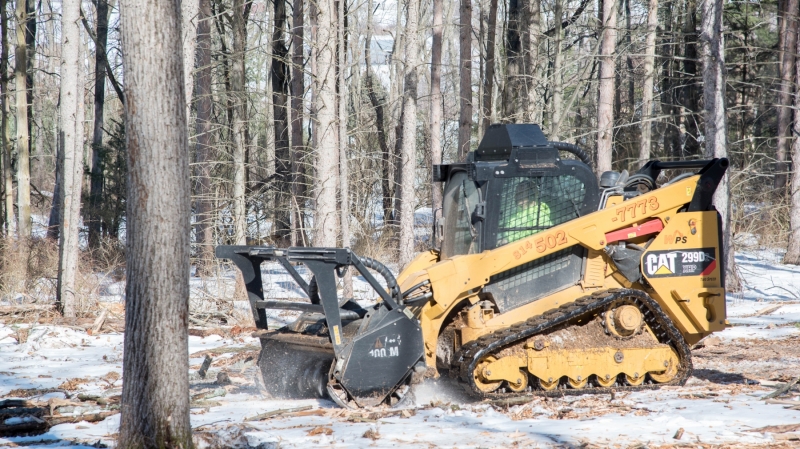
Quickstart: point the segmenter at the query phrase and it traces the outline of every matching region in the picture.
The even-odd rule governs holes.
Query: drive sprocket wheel
[[[483,375],[484,368],[498,359],[493,356],[486,356],[477,366],[473,374],[475,384],[482,392],[487,393],[497,390],[500,386],[503,380],[493,381],[486,380]]]

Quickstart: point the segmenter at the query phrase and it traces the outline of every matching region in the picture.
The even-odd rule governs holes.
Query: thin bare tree
[[[431,165],[442,164],[442,103],[443,99],[441,89],[442,55],[442,33],[443,23],[442,0],[433,0],[432,35],[430,84],[430,134],[431,138],[430,151]],[[440,217],[443,198],[440,186],[433,184],[431,192],[432,209],[435,217]]]
[[[351,247],[350,218],[351,213],[350,208],[348,153],[348,113],[347,103],[348,95],[346,79],[347,59],[347,45],[346,41],[348,20],[345,0],[337,0],[337,69],[338,112],[339,182],[340,206],[340,219],[342,247]],[[347,269],[343,281],[343,297],[353,297],[353,282],[352,271]]]
[[[18,219],[17,232],[20,237],[26,238],[31,236],[31,200],[30,177],[30,152],[28,86],[27,74],[28,70],[28,59],[26,39],[28,19],[32,19],[28,15],[27,3],[33,0],[17,0],[15,12],[16,26],[15,79],[16,112],[17,184],[17,199]]]
[[[471,78],[472,66],[472,0],[460,0],[459,47],[459,90],[460,106],[458,140],[458,160],[463,161],[470,149],[470,143],[472,123],[472,82]]]
[[[783,2],[781,26],[779,32],[783,35],[781,41],[783,47],[779,49],[780,89],[778,95],[778,120],[776,158],[775,188],[782,188],[786,186],[788,168],[787,159],[792,138],[791,134],[792,122],[793,76],[795,69],[796,49],[798,38],[798,21],[800,13],[800,0],[784,0]]]
[[[290,191],[292,199],[289,206],[291,211],[291,230],[290,245],[296,246],[303,241],[301,234],[303,226],[303,217],[301,210],[302,197],[304,193],[303,186],[300,181],[303,154],[305,150],[303,135],[304,107],[305,81],[304,58],[304,0],[293,0],[292,25],[292,47],[291,92],[291,134]]]
[[[63,179],[60,198],[55,200],[61,203],[60,211],[58,285],[57,300],[60,310],[65,317],[76,317],[77,296],[75,289],[75,277],[78,263],[80,214],[83,167],[84,123],[83,117],[84,107],[82,52],[82,44],[80,38],[80,0],[63,0],[62,5],[62,59],[61,63],[60,104],[61,125],[64,138],[64,152],[62,173]]]
[[[794,136],[792,148],[792,159],[794,167],[792,172],[790,204],[790,231],[788,247],[783,262],[787,264],[800,264],[800,166],[800,123],[800,58],[795,58],[795,82],[798,87],[794,93],[794,104],[795,116],[793,126],[793,132]],[[796,33],[800,32],[800,21],[795,20],[794,24]],[[800,54],[800,39],[797,39],[796,46],[798,54]]]
[[[563,110],[563,56],[562,49],[563,27],[562,23],[563,15],[563,0],[555,0],[554,9],[554,31],[552,44],[553,48],[552,98],[550,103],[551,109],[549,138],[552,140],[559,140],[559,133],[562,120]]]
[[[188,331],[190,198],[188,149],[181,37],[181,17],[179,3],[151,0],[121,0],[122,47],[125,58],[124,74],[127,98],[125,103],[128,174],[127,189],[127,225],[125,334],[119,447],[124,449],[147,447],[192,448],[192,439],[189,412],[188,365]]]
[[[486,19],[487,35],[486,43],[485,76],[483,82],[483,100],[482,104],[483,110],[483,116],[481,125],[483,132],[491,125],[493,109],[494,87],[496,64],[495,58],[498,0],[490,0],[489,8]]]
[[[2,151],[2,172],[4,216],[6,235],[11,235],[16,228],[16,222],[13,204],[13,179],[11,163],[11,144],[9,138],[10,117],[8,71],[8,27],[7,0],[0,0],[0,106],[2,117],[0,133],[0,151]]]
[[[599,93],[597,112],[598,133],[597,142],[597,164],[596,171],[598,176],[604,172],[612,169],[612,164],[614,121],[615,73],[615,50],[617,35],[617,0],[602,0],[602,16],[599,81],[598,85]]]
[[[200,0],[198,9],[199,13],[197,24],[197,41],[196,48],[198,69],[196,87],[196,118],[195,127],[196,150],[195,154],[197,183],[196,184],[196,206],[197,212],[196,227],[197,243],[199,248],[198,275],[210,275],[214,256],[214,246],[213,225],[214,219],[213,208],[214,204],[211,180],[211,169],[213,161],[213,105],[212,78],[213,74],[211,25],[212,17],[210,0]]]
[[[316,193],[316,207],[314,217],[315,237],[314,235],[314,246],[335,247],[337,235],[336,194],[338,183],[338,172],[337,167],[338,157],[336,91],[336,34],[337,24],[334,0],[324,0],[318,4],[317,15],[316,58],[315,91],[317,122],[315,127],[317,160]]]
[[[95,63],[94,98],[94,117],[90,179],[90,187],[87,218],[88,230],[88,242],[90,247],[95,248],[100,244],[102,218],[100,212],[102,200],[104,182],[103,178],[104,162],[102,158],[103,150],[104,117],[106,68],[107,70],[106,51],[108,36],[109,4],[107,0],[98,0],[96,4]]]
[[[702,0],[702,21],[700,39],[704,67],[703,76],[703,93],[705,132],[705,157],[723,158],[728,156],[726,104],[725,93],[727,75],[725,65],[723,25],[723,0]],[[731,232],[730,175],[728,171],[715,191],[713,203],[722,218],[723,251],[726,256],[725,270],[726,286],[731,291],[739,291],[740,283],[735,268],[734,249]]]
[[[416,140],[418,69],[418,56],[420,49],[418,33],[419,13],[419,0],[408,0],[407,6],[405,75],[404,79],[402,136],[400,182],[400,207],[399,264],[402,268],[411,261],[415,254],[414,215],[417,199],[414,185],[416,166]]]
[[[245,160],[247,143],[246,130],[247,99],[245,95],[245,79],[246,75],[245,66],[246,33],[245,0],[233,0],[231,15],[232,41],[231,64],[230,63],[231,94],[233,102],[233,116],[231,133],[233,137],[233,168],[234,172],[233,187],[233,206],[234,238],[235,244],[242,245],[246,244],[247,224],[247,212],[245,196],[246,170]]]
[[[643,166],[650,158],[652,134],[653,106],[655,74],[655,56],[656,38],[658,23],[658,0],[649,0],[647,20],[647,30],[645,46],[644,69],[644,76],[642,100],[641,127],[641,136],[639,154],[639,165]]]

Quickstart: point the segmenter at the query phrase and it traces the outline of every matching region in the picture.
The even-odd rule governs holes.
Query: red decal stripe
[[[716,267],[716,260],[712,260],[710,264],[700,275],[702,276],[706,276],[710,274]]]

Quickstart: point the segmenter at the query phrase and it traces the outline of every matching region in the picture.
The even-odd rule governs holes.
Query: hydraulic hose
[[[385,265],[374,259],[367,257],[359,257],[360,260],[366,268],[372,269],[378,273],[383,277],[392,296],[398,304],[402,304],[402,299],[400,294],[400,290],[395,277]]]
[[[547,143],[558,150],[568,152],[574,155],[591,168],[592,168],[592,164],[591,160],[586,151],[582,149],[576,145],[568,143],[562,142],[557,142],[551,141]]]

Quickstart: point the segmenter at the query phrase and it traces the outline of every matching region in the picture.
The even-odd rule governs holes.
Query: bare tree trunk
[[[553,92],[551,102],[550,126],[549,138],[556,141],[559,140],[559,132],[562,119],[563,101],[563,85],[561,72],[563,63],[562,48],[562,38],[563,0],[555,0],[554,9],[554,34],[553,45],[554,49],[553,66],[553,81],[552,79]]]
[[[509,0],[507,28],[506,32],[507,74],[503,92],[503,121],[515,123],[524,122],[531,119],[535,105],[531,104],[534,97],[533,82],[538,54],[538,42],[540,11],[540,0]]]
[[[60,106],[61,120],[64,137],[63,179],[61,193],[57,200],[61,203],[61,216],[59,234],[58,304],[62,314],[66,317],[75,317],[77,301],[75,289],[75,277],[78,260],[79,240],[80,207],[83,167],[83,143],[84,135],[83,112],[83,71],[81,53],[82,44],[80,38],[80,0],[64,0],[62,4],[62,48]]]
[[[88,237],[89,246],[94,249],[99,245],[101,234],[101,224],[102,218],[100,214],[104,182],[103,176],[104,166],[101,156],[102,152],[104,117],[106,59],[105,55],[107,42],[109,9],[107,0],[97,0],[96,5],[96,40],[94,102],[94,123],[93,130],[90,189],[87,219],[89,232]]]
[[[151,0],[122,0],[122,35],[126,91],[126,141],[128,153],[126,287],[125,334],[119,448],[151,447],[189,448],[193,446],[189,416],[188,359],[189,237],[190,198],[188,150],[179,3]]]
[[[787,179],[788,165],[786,161],[791,141],[792,113],[792,77],[795,67],[795,61],[796,57],[795,50],[798,39],[798,16],[800,12],[800,2],[796,0],[785,0],[781,30],[785,30],[782,48],[779,48],[780,62],[780,90],[778,96],[778,137],[776,157],[775,189],[785,188]]]
[[[351,246],[350,224],[349,171],[347,154],[348,140],[347,84],[345,80],[346,75],[347,49],[346,39],[347,27],[347,12],[345,0],[338,0],[337,42],[338,90],[338,130],[339,162],[340,166],[339,179],[341,223],[342,246],[347,248]],[[353,296],[353,285],[352,270],[346,269],[343,281],[343,296],[348,298]]]
[[[418,71],[418,56],[420,49],[418,33],[419,11],[419,5],[418,0],[408,0],[406,30],[406,59],[403,102],[403,130],[401,156],[400,214],[399,256],[399,267],[405,267],[413,258],[415,254],[414,221],[414,212],[416,205],[416,193],[414,189],[414,182],[416,167],[416,122]],[[471,93],[469,107],[471,112]],[[464,98],[462,96],[462,113]]]
[[[697,5],[696,0],[686,0],[686,13],[684,25],[684,35],[683,84],[681,88],[682,104],[686,111],[684,115],[684,125],[686,132],[684,143],[683,155],[687,157],[698,156],[700,152],[700,145],[698,141],[699,131],[698,123],[699,115],[699,98],[697,74],[697,22],[696,15]]]
[[[645,47],[644,70],[644,78],[642,102],[642,108],[641,135],[639,155],[639,167],[643,166],[650,158],[651,143],[652,135],[652,126],[651,122],[652,118],[655,72],[654,68],[655,56],[655,45],[658,22],[658,0],[649,0],[647,23],[647,30]]]
[[[539,56],[541,29],[541,0],[525,0],[525,7],[523,10],[524,26],[522,35],[523,41],[523,55],[525,91],[525,95],[522,99],[523,102],[521,111],[523,115],[522,121],[530,123],[540,121],[540,110],[536,100],[536,87],[538,78]]]
[[[336,202],[336,192],[338,183],[336,162],[338,158],[336,118],[336,85],[335,62],[336,24],[334,0],[324,0],[318,5],[317,16],[318,25],[316,40],[316,73],[311,76],[315,79],[317,122],[315,132],[317,136],[317,171],[316,180],[317,194],[314,221],[315,231],[314,246],[332,247],[336,245],[337,231]]]
[[[705,128],[705,157],[727,157],[727,126],[725,98],[726,72],[724,54],[723,19],[722,21],[723,5],[722,0],[702,0],[702,22],[700,40],[702,47],[704,67],[703,78],[703,93]],[[735,269],[734,248],[732,239],[729,174],[725,174],[714,195],[714,205],[722,217],[723,243],[723,250],[726,256],[726,288],[732,291],[739,291],[740,283]]]
[[[231,23],[233,39],[232,46],[230,73],[231,81],[231,95],[233,99],[233,119],[232,124],[233,146],[233,166],[234,170],[233,191],[233,204],[234,238],[235,244],[242,245],[246,244],[247,224],[247,211],[245,197],[246,169],[245,160],[247,142],[246,137],[246,123],[247,101],[245,93],[245,63],[246,25],[244,15],[244,0],[234,0],[231,15]]]
[[[303,100],[305,87],[304,78],[304,17],[303,12],[304,0],[293,0],[292,31],[292,45],[293,49],[291,81],[292,92],[291,99],[291,158],[290,175],[292,204],[290,206],[292,212],[291,225],[291,246],[297,246],[302,240],[300,233],[303,226],[301,210],[301,195],[302,191],[300,183],[301,161],[304,151],[303,130],[304,104]]]
[[[442,102],[441,83],[442,61],[442,33],[443,23],[442,0],[433,0],[432,35],[430,89],[431,94],[430,125],[431,144],[430,149],[431,165],[437,165],[442,163]],[[435,218],[441,215],[443,197],[441,186],[434,182],[431,187],[431,206]],[[488,70],[489,61],[487,56],[487,78],[489,77]],[[492,0],[495,5],[498,0]]]
[[[602,32],[600,52],[598,115],[597,160],[597,166],[596,171],[598,176],[604,172],[612,169],[612,156],[614,112],[615,74],[614,58],[617,33],[617,0],[602,0]]]
[[[470,144],[472,120],[472,86],[471,82],[472,62],[472,0],[460,0],[460,21],[459,40],[460,56],[459,63],[460,85],[460,107],[458,141],[458,161],[464,161],[470,149]],[[406,47],[409,51],[411,47]]]
[[[793,131],[795,135],[792,148],[792,160],[794,167],[792,172],[790,222],[790,229],[791,229],[787,251],[784,257],[783,263],[788,264],[800,264],[800,89],[796,89],[794,95],[794,101],[795,117],[793,127]],[[800,58],[795,58],[795,81],[797,86],[800,86]],[[796,33],[800,31],[800,22],[795,19],[794,24]],[[800,53],[800,39],[797,39],[796,46],[799,55]]]
[[[31,234],[30,170],[30,153],[28,101],[27,94],[27,58],[26,35],[27,18],[26,6],[27,0],[18,0],[16,6],[16,18],[17,22],[16,31],[17,43],[15,57],[16,114],[17,179],[18,235],[23,238],[28,238]]]
[[[197,20],[199,9],[199,0],[181,0],[181,11],[183,54],[184,84],[186,108],[187,126],[190,126],[191,110],[191,106],[194,82],[193,72],[195,65],[197,38]]]
[[[367,1],[367,18],[365,44],[365,63],[366,67],[365,82],[365,87],[376,116],[376,127],[378,143],[381,151],[381,183],[382,203],[384,224],[388,225],[392,221],[393,207],[393,191],[391,187],[391,176],[392,154],[388,144],[388,138],[386,119],[385,96],[378,97],[376,82],[371,63],[371,51],[370,47],[372,40],[373,4],[372,0]]]
[[[291,212],[293,208],[291,193],[291,160],[289,134],[289,115],[287,110],[289,99],[289,75],[287,63],[289,53],[285,43],[285,35],[287,18],[285,1],[274,1],[274,19],[272,39],[272,66],[271,71],[272,89],[275,147],[276,176],[279,181],[275,215],[275,231],[276,237],[282,244],[291,243]]]
[[[58,241],[60,233],[60,225],[62,216],[63,196],[62,190],[64,175],[64,135],[61,123],[61,118],[59,117],[56,134],[56,164],[55,183],[53,193],[53,199],[48,223],[47,238],[53,241]]]
[[[493,108],[493,102],[494,80],[496,67],[495,56],[497,20],[497,14],[498,0],[490,0],[489,10],[487,19],[486,68],[484,81],[483,102],[483,121],[481,125],[484,133],[491,123]]]
[[[9,119],[10,113],[9,109],[8,56],[8,29],[7,0],[0,0],[0,35],[0,107],[2,111],[2,120],[0,132],[0,151],[2,151],[2,171],[4,214],[6,230],[6,235],[11,235],[16,227],[16,222],[13,204],[13,178],[11,164],[11,145],[9,139]]]
[[[211,22],[212,18],[210,0],[199,0],[199,14],[197,24],[197,60],[198,68],[196,93],[197,97],[196,130],[197,194],[196,209],[197,207],[196,230],[198,249],[198,274],[203,277],[210,274],[214,259],[213,212],[213,193],[211,185],[211,171],[213,143],[212,127],[213,111],[212,72],[213,74],[212,59]]]

